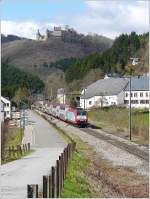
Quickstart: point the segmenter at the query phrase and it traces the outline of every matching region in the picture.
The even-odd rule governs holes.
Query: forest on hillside
[[[1,66],[1,78],[2,76],[1,83],[1,90],[2,96],[7,97],[8,97],[11,99],[15,96],[18,90],[23,91],[23,90],[27,92],[28,94],[29,95],[33,93],[40,92],[44,89],[44,84],[42,80],[41,80],[36,76],[26,73],[11,65],[6,62],[3,62]]]
[[[99,53],[95,53],[88,56],[79,60],[78,60],[73,64],[66,70],[65,76],[67,83],[71,83],[75,80],[79,80],[85,77],[90,70],[95,69],[101,69],[104,74],[109,73],[118,73],[122,75],[126,74],[126,67],[129,63],[131,57],[138,57],[142,59],[143,54],[148,53],[144,51],[148,50],[149,49],[145,49],[148,42],[148,33],[142,35],[138,35],[134,32],[131,32],[131,34],[123,34],[116,38],[111,48],[107,50],[100,54]],[[142,65],[144,73],[148,68],[148,60],[143,60],[143,64],[141,61],[139,68]],[[135,69],[135,73],[139,69],[138,67]],[[142,48],[144,52],[143,52],[141,53]]]

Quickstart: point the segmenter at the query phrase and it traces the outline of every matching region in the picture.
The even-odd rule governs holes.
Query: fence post
[[[62,167],[61,166],[62,170],[62,186],[63,188],[64,175],[64,162],[63,153],[61,153],[61,157]]]
[[[48,176],[48,197],[51,198],[52,198],[52,180],[51,176]]]
[[[21,145],[19,145],[19,150],[22,157],[22,150]]]
[[[68,144],[68,149],[69,157],[68,157],[70,160],[70,144]]]
[[[30,151],[30,143],[26,144],[28,145],[28,151]]]
[[[66,165],[65,154],[65,150],[64,148],[63,156],[64,168],[64,177],[65,179],[66,171]]]
[[[62,174],[63,176],[62,171],[62,156],[59,156],[60,166],[60,190],[62,187],[62,177],[63,179]]]
[[[64,156],[65,168],[65,173],[66,175],[67,165],[67,158],[66,147],[64,150]]]
[[[60,162],[58,159],[56,162],[57,176],[56,174],[57,182],[57,187],[56,191],[57,193],[56,197],[59,197],[60,195]]]
[[[12,147],[12,152],[14,158],[15,156],[15,149],[13,145]]]
[[[27,198],[38,198],[38,185],[37,184],[35,185],[27,185]]]
[[[25,145],[23,143],[23,154],[25,154]]]
[[[17,153],[18,157],[21,156],[20,152],[20,148],[18,144],[17,147]]]
[[[56,187],[55,180],[55,167],[52,167],[52,198],[55,198],[55,185]]]
[[[48,185],[47,181],[48,183],[47,176],[43,176],[43,198],[47,198],[48,196],[47,191],[48,193],[47,186],[48,188],[47,184]]]
[[[11,151],[11,147],[10,146],[8,150],[10,151],[8,151],[9,155],[10,159],[11,157],[11,153],[12,155]]]
[[[27,144],[25,144],[25,150],[27,153]]]

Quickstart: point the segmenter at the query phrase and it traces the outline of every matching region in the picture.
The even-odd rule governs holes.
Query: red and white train
[[[42,111],[57,118],[69,123],[73,124],[74,125],[82,127],[86,127],[88,123],[88,116],[86,111],[80,108],[76,108],[69,105],[63,104],[52,104],[46,103],[41,107]]]

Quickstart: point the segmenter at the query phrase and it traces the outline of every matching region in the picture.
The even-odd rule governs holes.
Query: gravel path
[[[50,126],[48,122],[36,114],[30,111],[28,114],[28,124],[25,131],[25,136],[23,140],[23,144],[27,141],[31,141],[32,147],[35,151],[33,153],[18,160],[5,164],[1,166],[1,199],[21,199],[26,198],[27,192],[27,184],[37,184],[42,185],[42,175],[49,175],[51,171],[51,166],[55,166],[56,162],[60,155],[63,151],[66,145],[58,133]]]
[[[135,172],[141,175],[148,177],[149,175],[149,165],[147,161],[143,160],[142,160],[136,156],[131,154],[126,151],[119,148],[110,143],[107,142],[107,140],[102,140],[95,137],[86,133],[87,132],[82,131],[82,129],[76,128],[61,121],[56,119],[54,119],[53,122],[57,124],[57,126],[64,130],[70,134],[79,136],[84,142],[86,142],[92,146],[93,146],[97,153],[99,153],[101,157],[108,160],[109,161],[115,166],[120,166],[127,167],[131,169]],[[117,138],[121,141],[123,139]],[[134,142],[133,145],[135,146]]]

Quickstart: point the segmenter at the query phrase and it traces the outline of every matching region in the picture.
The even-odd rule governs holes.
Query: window
[[[138,100],[131,100],[131,103],[134,104],[138,104]]]
[[[8,114],[9,114],[9,111],[5,112]]]
[[[124,104],[129,104],[129,100],[124,100]]]
[[[134,97],[137,97],[137,93],[134,93]]]
[[[146,100],[140,100],[140,104],[145,104],[146,102]]]
[[[133,93],[131,91],[131,97],[133,97]]]
[[[146,100],[146,104],[149,104],[149,100]]]
[[[89,105],[93,104],[92,103],[92,101],[89,101]]]
[[[141,97],[143,97],[143,93],[141,91],[140,96]]]
[[[86,111],[78,110],[77,111],[77,115],[80,116],[86,116],[87,115]]]
[[[128,97],[128,93],[126,93],[125,96]]]
[[[148,97],[148,92],[145,93],[146,97]]]

